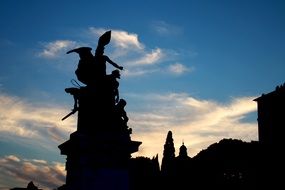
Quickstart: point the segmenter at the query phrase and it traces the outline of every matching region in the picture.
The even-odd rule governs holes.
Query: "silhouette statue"
[[[118,79],[120,79],[120,71],[118,70],[113,70],[111,74],[106,76],[106,83],[107,91],[109,92],[106,92],[112,96],[112,100],[113,104],[116,103],[118,103],[119,99],[119,89],[118,91],[119,83],[117,80]]]
[[[130,135],[132,130],[126,125],[129,119],[125,110],[126,102],[124,99],[120,99],[119,92],[119,84],[118,80],[121,77],[120,72],[124,68],[111,60],[108,56],[104,55],[104,47],[110,42],[111,36],[111,31],[107,31],[99,38],[94,57],[90,47],[81,47],[68,51],[67,54],[74,52],[79,54],[79,58],[78,66],[75,72],[78,80],[87,86],[65,88],[65,92],[73,96],[74,102],[73,108],[71,112],[61,119],[64,120],[78,111],[77,127],[77,131],[71,134],[69,140],[58,146],[62,154],[67,156],[66,167],[66,183],[63,187],[69,190],[92,189],[119,190],[124,190],[129,189],[129,180],[128,167],[132,152],[137,152],[141,142],[137,141],[132,141]],[[106,73],[106,61],[116,68],[109,74]]]
[[[30,190],[39,190],[37,186],[34,185],[33,181],[30,181],[27,186],[27,189]]]
[[[118,125],[120,131],[121,130],[123,132],[123,136],[129,136],[127,135],[132,134],[132,128],[129,128],[127,124],[127,123],[129,120],[129,119],[125,110],[126,109],[124,109],[127,103],[124,99],[120,99],[116,105],[115,108],[115,115],[116,117],[115,121]]]
[[[71,115],[77,112],[78,110],[78,104],[79,94],[80,92],[78,88],[67,88],[65,89],[66,93],[70,93],[73,96],[74,100],[74,105],[72,111],[64,117],[61,119],[64,120],[70,116]]]
[[[93,81],[92,71],[95,69],[94,61],[94,57],[91,52],[92,48],[88,47],[82,47],[78,48],[68,51],[67,54],[74,52],[78,53],[80,58],[79,63],[78,61],[78,66],[75,72],[76,75],[78,80],[83,83],[87,85],[91,82]]]
[[[97,65],[98,71],[98,75],[99,77],[102,76],[104,77],[106,74],[106,62],[110,63],[112,65],[116,68],[122,70],[124,69],[122,68],[124,67],[120,66],[111,60],[108,56],[104,55],[104,47],[108,44],[109,44],[111,37],[111,31],[107,31],[99,38],[94,58]]]
[[[122,124],[123,125],[127,125],[127,123],[129,119],[125,110],[124,109],[124,108],[126,105],[127,104],[125,100],[124,99],[120,99],[118,103],[116,105],[116,113],[120,120]]]
[[[88,47],[81,47],[68,51],[67,54],[74,52],[79,54],[80,59],[78,63],[78,66],[75,72],[76,75],[78,80],[86,85],[94,85],[102,80],[106,75],[106,62],[110,63],[112,65],[116,68],[122,70],[123,70],[123,67],[117,64],[111,60],[108,56],[104,55],[104,50],[106,45],[110,42],[111,36],[111,31],[107,31],[99,38],[97,46],[94,57],[91,52],[92,48]]]

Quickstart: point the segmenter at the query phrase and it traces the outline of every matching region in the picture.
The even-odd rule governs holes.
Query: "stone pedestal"
[[[66,168],[67,172],[66,181],[66,187],[70,190],[80,190],[87,189],[91,190],[95,189],[114,190],[129,190],[129,179],[128,166],[131,153],[138,151],[138,148],[141,142],[135,141],[131,141],[123,143],[113,142],[109,140],[100,142],[90,138],[86,135],[76,132],[71,135],[69,140],[59,146],[62,155],[67,155]]]
[[[128,167],[130,158],[132,153],[137,152],[141,142],[131,140],[130,134],[130,130],[126,124],[121,123],[115,105],[111,104],[107,105],[108,99],[102,97],[100,93],[92,88],[84,87],[78,90],[77,95],[79,105],[78,114],[77,131],[76,131],[70,135],[70,139],[58,146],[62,155],[67,155],[66,168],[67,173],[66,180],[66,188],[69,190],[93,190],[97,189],[112,190],[129,190],[129,176]]]

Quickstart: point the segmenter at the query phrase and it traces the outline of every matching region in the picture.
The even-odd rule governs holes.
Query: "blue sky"
[[[189,156],[194,156],[201,150],[223,138],[236,138],[246,141],[257,140],[257,122],[256,103],[253,99],[274,90],[276,86],[284,83],[285,33],[285,1],[269,0],[184,0],[178,1],[172,0],[116,1],[112,0],[80,1],[67,0],[59,1],[41,1],[31,0],[27,1],[3,0],[0,4],[0,66],[0,189],[26,185],[28,181],[33,180],[42,188],[51,189],[65,183],[64,172],[65,156],[61,155],[57,146],[67,140],[70,134],[76,130],[76,114],[61,122],[61,118],[72,110],[73,99],[63,91],[67,87],[72,87],[70,80],[76,78],[74,73],[79,59],[76,54],[66,54],[72,47],[89,46],[95,50],[98,38],[105,31],[112,30],[112,39],[105,52],[112,60],[124,67],[120,81],[120,96],[128,101],[126,110],[130,119],[129,125],[133,130],[132,139],[142,141],[139,152],[132,155],[152,157],[158,154],[161,160],[164,141],[168,131],[172,131],[177,154],[183,140],[187,147]],[[114,69],[108,65],[108,72]]]

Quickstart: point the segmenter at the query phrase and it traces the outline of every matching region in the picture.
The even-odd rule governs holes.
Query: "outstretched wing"
[[[111,39],[111,30],[108,31],[104,33],[104,34],[100,36],[98,42],[98,46],[104,46],[108,44],[109,44],[109,43]]]
[[[90,47],[78,47],[80,48],[76,48],[71,50],[66,53],[67,54],[74,52],[79,53],[77,54],[82,54],[91,52],[92,48]]]

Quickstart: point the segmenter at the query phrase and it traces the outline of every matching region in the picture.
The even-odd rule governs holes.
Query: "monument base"
[[[65,189],[68,190],[98,190],[128,190],[130,185],[129,181],[129,162],[131,157],[131,153],[136,152],[141,142],[129,140],[120,141],[104,140],[102,139],[107,139],[107,137],[101,139],[91,138],[90,135],[84,134],[77,131],[70,135],[70,140],[58,146],[62,153],[60,154],[67,155],[66,168],[67,173]]]
[[[100,168],[102,169],[92,170],[85,169],[80,172],[81,173],[77,178],[76,180],[70,182],[70,183],[66,185],[66,190],[87,190],[85,189],[92,190],[129,190],[129,174],[127,170],[122,169],[118,169]]]

